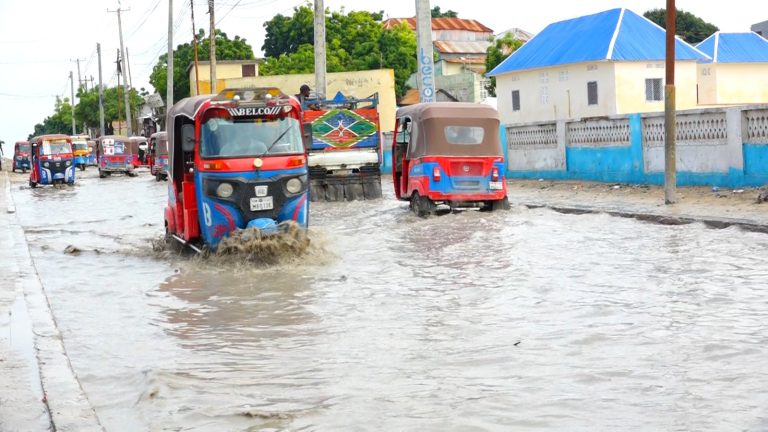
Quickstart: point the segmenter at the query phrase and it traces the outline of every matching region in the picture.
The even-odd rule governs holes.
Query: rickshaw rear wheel
[[[410,209],[419,217],[426,217],[435,214],[436,210],[436,206],[434,202],[427,197],[423,197],[418,194],[418,192],[413,192],[411,199]]]
[[[99,178],[105,178],[106,176],[106,175],[101,169],[100,167],[98,170]]]
[[[37,183],[30,180],[29,182],[29,186],[32,188],[36,188],[37,184]]]
[[[510,210],[511,207],[509,202],[508,197],[505,196],[503,199],[499,200],[491,201],[489,206],[488,207],[491,211],[508,210]]]
[[[79,164],[81,165],[78,165],[80,170],[83,171],[85,171],[86,167],[84,164]]]
[[[161,173],[157,172],[155,175],[155,178],[157,182],[160,182],[162,180],[162,176]]]

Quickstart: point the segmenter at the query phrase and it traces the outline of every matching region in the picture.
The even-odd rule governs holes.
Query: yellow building
[[[717,32],[700,43],[697,48],[709,56],[713,60],[698,64],[699,103],[703,105],[718,105],[763,103],[768,103],[768,41],[753,32],[741,33],[725,33]]]
[[[511,55],[487,75],[496,77],[497,103],[502,122],[506,124],[606,116],[630,113],[664,111],[665,65],[665,31],[640,15],[624,8],[607,11],[551,24]],[[708,59],[706,55],[678,39],[676,43],[675,81],[677,109],[696,108],[697,61]]]
[[[338,91],[349,97],[366,98],[378,92],[379,102],[378,108],[380,120],[380,127],[382,132],[392,132],[394,128],[396,105],[394,71],[390,69],[330,73],[326,73],[327,97],[332,98]],[[229,62],[217,62],[217,92],[226,88],[249,87],[276,87],[281,89],[285,94],[297,95],[302,84],[308,84],[313,91],[315,87],[315,79],[314,74],[302,74],[263,76],[245,76],[238,74],[239,60]],[[199,62],[198,69],[200,73],[200,94],[211,93],[209,66],[208,62]],[[194,68],[190,67],[188,71],[190,79],[190,95],[197,95]],[[220,66],[227,67],[225,72]]]

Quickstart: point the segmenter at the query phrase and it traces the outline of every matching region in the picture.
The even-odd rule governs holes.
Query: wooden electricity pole
[[[317,100],[325,100],[327,90],[326,73],[326,41],[324,0],[314,0],[314,49],[315,57],[314,61],[315,73],[315,89]]]
[[[116,11],[107,11],[110,12],[116,12],[118,19],[118,27],[120,39],[120,52],[121,60],[120,69],[122,74],[124,93],[124,99],[125,105],[128,136],[133,136],[131,113],[129,98],[129,92],[130,94],[128,83],[126,62],[125,51],[123,41],[121,18],[121,11],[129,11],[130,9],[122,10],[120,5]]]
[[[666,74],[665,97],[665,169],[664,186],[665,204],[674,204],[676,201],[676,145],[675,141],[676,135],[676,100],[674,79],[675,75],[675,53],[676,11],[675,0],[666,0]]]
[[[174,103],[173,78],[174,73],[173,38],[173,0],[168,0],[168,34],[167,41],[168,39],[167,56],[167,82],[166,105],[166,110],[165,108],[166,116],[165,129],[168,130],[167,119],[167,114]]]
[[[210,36],[209,34],[210,42],[210,75],[211,89],[210,93],[217,94],[216,62],[215,39],[215,30],[214,7],[214,0],[209,0]]]

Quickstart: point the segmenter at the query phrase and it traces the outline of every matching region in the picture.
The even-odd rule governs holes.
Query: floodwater
[[[391,182],[384,183],[385,199],[366,202],[311,204],[311,249],[306,255],[263,266],[217,259],[212,262],[153,251],[151,243],[161,235],[166,186],[143,172],[137,178],[99,178],[89,168],[73,188],[32,190],[17,182],[13,191],[19,215],[73,366],[107,431],[383,431],[691,431],[768,431],[768,303],[764,294],[768,275],[768,235],[732,229],[712,230],[701,225],[663,226],[604,215],[571,215],[516,206],[510,211],[490,214],[471,211],[419,220],[392,197]]]

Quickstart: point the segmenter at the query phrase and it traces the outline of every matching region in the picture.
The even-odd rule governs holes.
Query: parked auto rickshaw
[[[34,137],[31,141],[31,167],[29,181],[30,187],[34,188],[38,185],[55,184],[64,184],[73,185],[75,180],[75,174],[74,157],[71,144],[71,140],[69,136],[60,134],[51,134]]]
[[[31,147],[30,142],[26,141],[18,141],[15,143],[12,163],[12,172],[15,172],[17,170],[21,170],[22,173],[26,173],[27,170],[31,169],[30,157],[31,153]]]
[[[96,141],[94,140],[88,140],[87,143],[89,153],[87,159],[87,165],[90,166],[95,166],[97,165],[96,156]]]
[[[140,166],[145,164],[146,162],[145,158],[147,146],[147,138],[140,136],[133,136],[129,138],[131,151],[133,155],[133,162],[134,168],[138,168]]]
[[[96,140],[96,154],[99,177],[103,178],[114,173],[122,173],[129,176],[135,176],[133,161],[133,156],[130,150],[130,142],[128,137],[123,136],[110,135],[101,137]]]
[[[311,124],[301,124],[301,109],[297,98],[286,95],[276,88],[249,88],[245,89],[226,89],[219,94],[194,96],[183,99],[170,108],[167,116],[169,156],[169,201],[165,211],[165,224],[167,236],[199,252],[205,248],[215,250],[221,239],[239,229],[256,228],[268,233],[278,233],[282,221],[294,221],[304,229],[308,221],[308,173],[306,149],[311,141]]]
[[[74,163],[82,172],[86,169],[88,154],[89,156],[88,143],[89,136],[84,135],[71,136],[74,155]]]
[[[152,134],[149,139],[148,146],[147,161],[149,165],[151,174],[155,176],[156,181],[167,180],[168,174],[168,147],[167,132],[163,131]]]
[[[393,146],[393,179],[396,198],[410,201],[410,207],[419,217],[436,213],[437,205],[447,205],[450,209],[467,208],[479,208],[489,210],[505,209],[509,208],[505,178],[505,162],[500,144],[499,127],[500,122],[497,110],[487,105],[481,104],[450,102],[434,102],[402,107],[396,112],[396,130]]]

